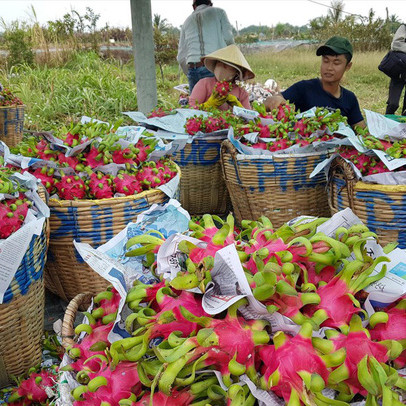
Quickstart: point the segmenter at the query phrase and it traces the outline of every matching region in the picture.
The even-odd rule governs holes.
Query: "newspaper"
[[[252,394],[259,402],[259,406],[281,406],[285,405],[284,400],[278,397],[274,392],[270,391],[268,392],[258,388],[248,377],[248,376],[244,374],[240,377],[240,381],[246,383],[249,388]]]
[[[4,240],[0,240],[0,304],[3,304],[4,295],[8,288],[27,250],[33,236],[36,235],[40,235],[46,217],[41,217],[23,225],[21,228]]]
[[[379,113],[364,109],[367,124],[370,134],[376,137],[376,138],[383,139],[387,136],[392,139],[401,139],[406,137],[406,124],[402,124],[390,119]]]
[[[105,244],[95,249],[88,244],[74,241],[74,245],[86,263],[96,272],[111,283],[117,290],[121,297],[117,316],[114,327],[109,334],[108,338],[111,343],[129,335],[125,329],[125,322],[126,314],[122,311],[124,307],[126,295],[128,290],[136,279],[140,279],[144,283],[152,283],[156,280],[149,271],[144,269],[142,262],[143,257],[125,257],[126,247],[127,242],[132,236],[143,234],[147,231],[152,230],[156,230],[164,234],[165,239],[171,233],[183,232],[187,230],[190,217],[187,212],[180,207],[180,203],[175,200],[170,200],[166,205],[153,205],[149,210],[138,216],[136,223],[129,223],[124,230],[123,230],[111,240]]]
[[[208,113],[200,110],[190,109],[176,109],[173,114],[161,117],[157,117],[147,118],[143,113],[139,112],[123,112],[123,114],[127,115],[133,120],[141,124],[147,124],[145,125],[156,127],[167,131],[171,133],[186,134],[184,127],[187,119],[196,116],[202,116],[207,117]]]
[[[248,121],[251,121],[256,119],[259,115],[259,113],[255,110],[251,110],[236,106],[234,106],[233,109],[233,114],[238,117],[241,117]]]

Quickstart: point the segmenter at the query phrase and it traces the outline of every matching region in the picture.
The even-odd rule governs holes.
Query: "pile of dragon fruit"
[[[3,88],[0,83],[0,106],[14,106],[23,105],[23,103],[21,99],[20,99],[12,93],[10,89],[3,87],[5,88]]]
[[[208,116],[197,115],[190,118],[186,120],[185,127],[186,132],[191,135],[195,135],[197,133],[212,133],[216,131],[227,129],[230,127],[234,127],[238,125],[242,125],[244,122],[244,120],[234,115],[229,111],[211,110],[208,114]]]
[[[64,200],[89,199],[102,199],[125,195],[133,195],[163,185],[173,178],[178,173],[175,164],[167,158],[162,158],[156,162],[148,160],[157,142],[154,137],[142,137],[135,144],[123,142],[122,138],[106,125],[98,123],[72,125],[69,129],[64,129],[58,136],[59,143],[71,149],[76,148],[76,153],[69,156],[63,148],[53,140],[44,137],[33,135],[26,138],[16,147],[10,151],[23,156],[41,159],[41,164],[36,163],[27,169],[22,169],[7,165],[21,172],[27,170],[40,180],[51,196],[55,195]],[[104,167],[114,163],[117,171],[111,172]]]
[[[14,180],[12,181],[9,177],[10,173],[7,169],[3,168],[0,171],[0,195],[3,195],[3,199],[0,200],[0,240],[8,238],[12,234],[21,228],[26,218],[29,208],[32,207],[32,201],[25,196],[26,189],[24,188]]]
[[[373,150],[385,152],[390,158],[399,159],[406,158],[406,139],[401,139],[393,141],[386,137],[386,139],[380,139],[370,134],[368,128],[362,129],[356,127],[356,133],[361,144],[368,149],[367,153],[359,152],[355,147],[347,146],[341,146],[337,152],[345,159],[353,163],[360,172],[362,176],[365,176],[388,172],[390,171]],[[399,167],[396,171],[403,171],[404,167]]]
[[[168,406],[205,405],[258,405],[258,390],[266,391],[272,404],[332,406],[342,406],[365,400],[365,405],[403,405],[406,398],[406,378],[399,369],[406,367],[406,299],[401,299],[384,309],[379,309],[369,317],[362,305],[366,295],[364,288],[385,276],[388,257],[371,258],[365,244],[376,235],[362,224],[338,228],[331,238],[316,229],[328,219],[321,218],[305,223],[300,221],[274,229],[269,219],[262,217],[257,221],[244,221],[240,230],[236,228],[231,214],[225,220],[206,214],[199,222],[190,221],[189,235],[201,241],[197,245],[186,239],[179,244],[180,272],[173,280],[158,280],[156,284],[146,285],[137,281],[128,292],[122,317],[129,336],[112,343],[107,338],[118,312],[120,296],[112,287],[94,297],[94,309],[84,313],[89,323],[77,325],[74,333],[85,337],[66,352],[72,361],[62,370],[71,371],[79,385],[71,391],[74,406],[164,405]],[[203,310],[201,294],[190,292],[191,287],[204,292],[210,281],[215,252],[230,244],[234,244],[255,299],[265,306],[269,317],[279,312],[301,327],[297,334],[273,330],[266,316],[259,320],[248,320],[245,310],[248,303],[245,298],[235,302],[224,312],[212,317]],[[144,255],[152,273],[157,268],[156,255],[165,240],[159,232],[132,237],[127,244],[127,256]],[[11,405],[25,404],[16,389]],[[384,248],[385,256],[395,247],[387,244]],[[384,263],[381,271],[374,273],[375,266]],[[221,374],[221,383],[214,372]]]
[[[314,116],[308,116],[298,117],[298,113],[295,109],[294,105],[288,103],[280,106],[271,112],[267,113],[264,106],[254,102],[254,108],[259,112],[259,116],[255,120],[248,123],[236,125],[234,131],[236,137],[241,138],[241,142],[246,145],[252,147],[272,151],[277,151],[286,149],[294,145],[298,145],[304,147],[310,145],[315,142],[328,141],[334,138],[334,134],[338,129],[340,123],[346,123],[346,118],[342,116],[340,110],[332,112],[325,108],[316,108],[314,112]],[[249,141],[244,138],[245,134],[258,133],[259,140],[254,143]]]

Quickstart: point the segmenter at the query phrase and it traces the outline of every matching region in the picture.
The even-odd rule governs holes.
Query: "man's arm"
[[[354,124],[351,126],[353,130],[354,129],[356,128],[354,127],[359,127],[363,129],[366,127],[366,124],[364,120],[363,120],[359,122]]]
[[[229,45],[234,44],[234,38],[233,34],[232,27],[228,19],[226,12],[223,10],[221,10],[222,14],[220,19],[222,32],[224,40],[228,46]]]
[[[185,74],[186,76],[188,72],[187,59],[187,53],[185,37],[185,32],[183,28],[184,27],[182,27],[179,40],[178,49],[177,60],[182,69]]]
[[[274,95],[267,98],[264,103],[266,110],[267,111],[271,111],[276,108],[280,106],[278,105],[285,104],[287,103],[286,99],[280,93],[275,95]]]

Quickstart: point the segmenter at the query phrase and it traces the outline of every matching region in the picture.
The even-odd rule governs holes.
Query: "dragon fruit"
[[[28,378],[20,382],[17,388],[14,389],[8,399],[8,405],[12,406],[16,405],[30,405],[39,403],[44,404],[48,401],[48,396],[47,391],[55,386],[57,379],[56,370],[50,369],[44,369],[37,373],[31,370]]]
[[[142,187],[139,181],[136,176],[137,175],[133,175],[126,173],[119,173],[113,180],[114,191],[117,193],[121,193],[125,195],[134,195],[142,191]]]
[[[168,394],[177,376],[171,372],[190,363],[195,369],[198,365],[207,367],[211,366],[221,371],[223,382],[228,386],[232,385],[231,375],[238,376],[246,373],[254,377],[255,373],[254,363],[256,346],[266,344],[269,340],[269,336],[266,330],[267,322],[258,320],[252,321],[247,321],[237,316],[237,308],[247,303],[244,299],[230,306],[225,319],[220,320],[207,317],[196,317],[185,309],[181,309],[182,313],[189,321],[198,323],[203,328],[198,331],[197,335],[184,339],[180,338],[174,333],[168,337],[168,342],[164,341],[154,348],[155,355],[163,362],[178,366],[168,367],[164,372],[158,384],[161,391]]]
[[[157,142],[155,139],[141,138],[140,138],[136,144],[135,147],[139,152],[137,154],[136,158],[137,164],[141,164],[147,160],[149,155],[152,151]]]
[[[87,165],[91,168],[95,168],[99,166],[101,166],[105,164],[104,160],[104,156],[103,152],[99,150],[96,146],[91,146],[90,150],[85,155],[85,161]]]
[[[370,339],[368,331],[362,327],[362,322],[359,316],[353,314],[347,334],[342,334],[334,330],[330,330],[327,332],[329,339],[313,338],[313,344],[317,349],[326,354],[344,349],[345,359],[341,362],[336,364],[334,370],[329,374],[328,381],[331,386],[335,386],[341,391],[345,393],[351,393],[351,398],[354,394],[359,393],[366,397],[367,392],[360,383],[357,374],[357,367],[361,360],[367,355],[373,357],[379,362],[385,363],[389,360],[389,355],[393,355],[388,347],[392,348],[392,342],[382,343],[374,342]],[[399,353],[400,343],[395,349],[395,358]],[[346,386],[349,389],[345,390]]]
[[[203,120],[202,117],[198,117],[194,116],[194,117],[187,119],[185,125],[185,129],[188,134],[193,135],[199,132],[204,132],[204,129],[202,124]]]
[[[123,400],[135,401],[137,396],[142,393],[142,386],[138,374],[136,364],[124,361],[117,364],[114,368],[106,366],[96,373],[89,373],[89,381],[84,385],[79,386],[71,392],[75,400],[74,406],[86,405],[87,406],[100,406],[102,405],[119,406],[119,402]]]
[[[112,154],[112,159],[114,163],[119,164],[125,164],[127,163],[132,165],[137,163],[136,162],[137,154],[139,154],[139,150],[135,148],[131,149],[130,147],[126,147],[128,148],[114,150]]]
[[[55,184],[59,197],[64,200],[70,200],[83,199],[86,195],[86,186],[83,180],[79,176],[75,175],[65,175],[63,174],[60,180],[58,180]]]
[[[268,144],[269,148],[269,150],[275,152],[273,151],[283,150],[293,145],[293,141],[285,138],[283,138]]]
[[[0,231],[0,239],[5,239],[15,232],[20,229],[23,224],[29,208],[31,204],[25,197],[23,200],[19,199],[11,199],[3,200],[0,204],[0,220],[1,224]]]
[[[109,174],[103,174],[101,171],[96,173],[91,173],[90,178],[87,182],[87,188],[90,198],[100,199],[109,198],[113,197],[114,193],[113,191],[112,178]]]
[[[366,267],[364,260],[355,259],[354,261],[350,262],[344,260],[344,268],[326,284],[321,286],[317,289],[317,293],[320,297],[320,303],[316,305],[309,305],[305,310],[305,314],[310,317],[314,316],[317,313],[316,317],[323,327],[343,328],[345,329],[353,314],[361,312],[360,305],[358,301],[354,298],[355,293],[372,283],[382,278],[386,272],[386,264],[379,273],[373,276],[369,276],[378,264],[388,260],[386,257],[378,257]]]
[[[170,406],[187,406],[191,404],[195,397],[189,392],[184,390],[179,392],[175,388],[169,396],[161,392],[158,392],[153,394],[149,393],[145,393],[143,397],[133,405],[136,406],[147,406],[151,405]],[[209,402],[209,399],[206,400]]]
[[[373,341],[394,340],[403,342],[404,350],[400,356],[393,361],[396,367],[400,369],[406,366],[406,300],[402,300],[397,306],[392,308],[385,312],[376,312],[371,316],[369,324],[369,331]]]
[[[53,193],[55,185],[55,179],[53,176],[54,172],[54,168],[49,168],[46,166],[41,167],[43,168],[38,168],[33,171],[29,172],[34,175],[38,180],[39,178],[42,184],[47,190],[50,195]]]
[[[151,188],[155,188],[163,183],[159,176],[159,170],[154,162],[148,162],[143,165],[139,170],[137,175],[137,179],[145,190],[147,190]]]
[[[148,349],[148,345],[151,340],[158,337],[166,339],[175,331],[185,337],[197,331],[197,322],[193,320],[189,321],[184,316],[181,309],[187,309],[188,312],[198,319],[207,315],[201,307],[201,300],[197,298],[191,293],[185,291],[176,297],[166,294],[167,288],[161,288],[157,292],[155,311],[151,308],[139,307],[137,311],[128,316],[125,323],[127,330],[133,334],[133,337],[126,338],[117,341],[112,344],[110,348],[110,353],[114,363],[123,359],[131,361],[137,361],[143,357]]]
[[[77,157],[69,156],[71,157],[66,157],[65,154],[61,153],[59,153],[57,157],[57,159],[58,163],[62,166],[65,166],[73,168],[75,170],[81,169],[81,166],[79,166],[79,161]]]
[[[259,353],[259,357],[262,363],[261,371],[262,375],[260,382],[262,389],[274,391],[277,395],[283,397],[286,402],[293,405],[300,405],[302,400],[304,404],[318,404],[317,402],[313,403],[307,403],[305,399],[316,398],[315,400],[326,400],[321,393],[328,381],[329,373],[329,367],[331,366],[332,358],[323,357],[314,347],[312,343],[312,328],[309,323],[305,323],[302,327],[298,335],[291,337],[280,331],[276,333],[273,339],[274,345],[265,346],[260,348]],[[337,354],[340,361],[344,360],[345,352]]]
[[[217,81],[215,84],[213,91],[213,93],[216,93],[221,96],[227,96],[231,91],[233,86],[231,82],[227,81]]]

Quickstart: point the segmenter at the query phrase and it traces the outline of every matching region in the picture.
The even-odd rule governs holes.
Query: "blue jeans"
[[[189,85],[189,93],[190,95],[193,89],[193,88],[200,79],[208,77],[212,77],[215,75],[204,66],[200,66],[202,67],[195,68],[191,68],[189,69],[187,74]]]

